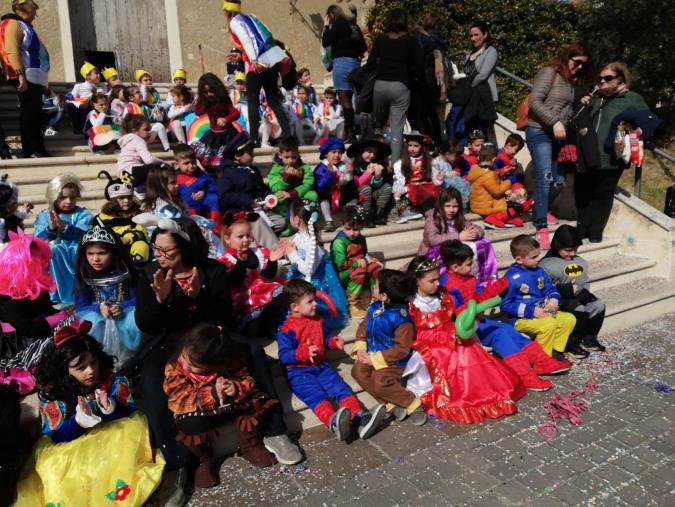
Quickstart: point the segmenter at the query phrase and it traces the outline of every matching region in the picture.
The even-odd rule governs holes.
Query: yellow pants
[[[526,319],[520,319],[515,322],[514,326],[517,331],[528,335],[538,342],[547,354],[551,355],[553,350],[564,352],[569,336],[573,329],[576,323],[576,319],[573,314],[565,312],[559,312],[553,317]]]

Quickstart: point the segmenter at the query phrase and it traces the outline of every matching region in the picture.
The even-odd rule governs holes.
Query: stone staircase
[[[621,191],[616,196],[612,215],[603,243],[583,244],[579,253],[589,260],[593,292],[607,303],[607,315],[602,332],[608,333],[654,318],[675,308],[675,220],[669,218],[630,194]],[[56,158],[0,161],[0,174],[7,174],[20,186],[20,200],[34,202],[36,213],[46,206],[44,194],[47,182],[54,176],[66,171],[77,174],[82,179],[84,193],[81,204],[95,211],[102,204],[104,183],[95,179],[100,170],[115,171],[115,156],[91,154],[78,148],[84,142],[76,140]],[[422,236],[423,221],[416,221],[402,225],[392,224],[365,230],[371,254],[384,259],[388,268],[401,268],[414,256]],[[277,360],[277,343],[266,343],[265,348],[278,381],[277,385],[289,427],[296,430],[318,425],[319,421],[305,405],[290,393],[283,377],[283,368]],[[374,400],[353,381],[350,374],[351,361],[348,357],[359,321],[352,320],[342,334],[346,342],[345,351],[330,351],[328,357],[365,406],[372,406]],[[530,222],[523,228],[487,232],[487,236],[494,244],[501,274],[512,263],[508,247],[510,240],[518,234],[535,234]],[[500,143],[516,127],[507,119],[501,116],[496,125],[497,137]],[[271,164],[273,152],[258,149],[255,162],[265,173]],[[9,134],[13,132],[12,122],[5,119],[4,108],[11,102],[9,93],[0,88],[0,109],[3,113],[3,123]],[[310,165],[319,161],[316,147],[302,147],[302,157]],[[224,436],[220,440],[221,452],[231,451],[233,440]],[[530,161],[525,149],[517,158],[524,166]],[[322,238],[327,247],[335,234],[327,234]],[[160,158],[169,159],[171,154],[157,153]],[[473,221],[480,221],[478,216],[471,214],[467,217]],[[65,135],[62,146],[68,146]],[[26,222],[30,229],[31,219]],[[48,143],[57,142],[48,138]]]

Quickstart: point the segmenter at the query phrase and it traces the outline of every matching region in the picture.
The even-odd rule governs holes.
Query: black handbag
[[[454,88],[448,92],[448,100],[454,105],[465,105],[469,102],[471,95],[472,91],[471,84],[468,78],[461,78],[455,81]]]

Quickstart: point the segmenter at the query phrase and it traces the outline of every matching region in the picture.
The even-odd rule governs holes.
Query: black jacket
[[[334,21],[331,26],[324,28],[322,36],[322,46],[325,48],[331,47],[331,59],[343,57],[348,57],[358,59],[367,51],[367,47],[360,29],[356,24],[346,19],[341,18]]]
[[[270,194],[270,190],[264,182],[263,178],[258,168],[254,166],[246,166],[227,160],[222,160],[216,184],[216,189],[218,196],[220,208],[223,212],[230,211],[234,212],[239,211],[252,211],[252,204],[254,199],[263,199]]]
[[[598,148],[597,134],[593,126],[592,120],[589,107],[584,107],[580,100],[584,96],[588,94],[587,90],[583,87],[578,87],[575,91],[575,100],[572,107],[573,113],[573,118],[568,133],[570,137],[568,141],[576,145],[577,155],[577,171],[582,173],[599,169],[601,164],[600,156]]]
[[[497,117],[496,109],[488,83],[486,81],[479,84],[471,89],[471,95],[464,111],[464,120],[468,123],[473,121],[478,122],[492,122],[496,121]]]

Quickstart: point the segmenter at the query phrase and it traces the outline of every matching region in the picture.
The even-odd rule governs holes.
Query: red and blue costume
[[[330,337],[321,317],[304,317],[290,316],[284,323],[277,335],[278,355],[281,362],[286,366],[289,385],[293,393],[309,407],[327,427],[335,410],[330,399],[335,400],[340,407],[348,407],[353,420],[360,411],[360,405],[350,388],[325,359],[326,350],[339,348],[334,337]],[[316,355],[311,360],[309,350],[312,345],[317,347]]]
[[[221,216],[215,182],[213,177],[201,171],[199,171],[192,175],[182,174],[177,175],[177,183],[179,187],[179,195],[186,204],[191,215],[199,214],[212,220],[217,228],[220,223]],[[194,200],[193,194],[200,191],[205,193],[201,200]]]

